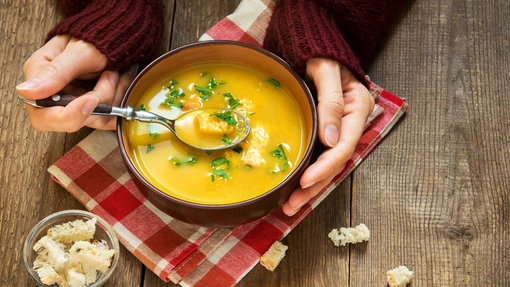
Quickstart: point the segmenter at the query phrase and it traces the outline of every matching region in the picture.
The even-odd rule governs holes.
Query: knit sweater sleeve
[[[380,37],[403,4],[406,0],[278,0],[264,40],[264,47],[282,57],[301,74],[305,73],[307,60],[311,58],[328,58],[336,60],[345,66],[364,84],[368,84],[363,69],[376,47]]]
[[[107,56],[108,61],[107,70],[114,70],[125,71],[137,62],[143,66],[149,63],[155,56],[163,35],[164,23],[163,4],[161,0],[89,0],[58,0],[66,18],[50,31],[47,36],[46,41],[57,35],[67,34],[84,40],[92,44],[102,53]]]

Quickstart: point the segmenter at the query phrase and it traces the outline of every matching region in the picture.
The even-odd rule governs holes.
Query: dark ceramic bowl
[[[171,73],[193,64],[215,61],[235,63],[253,68],[278,79],[290,92],[294,97],[302,110],[305,120],[306,144],[304,156],[293,172],[280,184],[260,196],[241,202],[217,205],[200,204],[182,200],[171,196],[155,187],[145,178],[141,174],[132,161],[133,157],[127,137],[128,123],[122,119],[118,121],[117,134],[122,156],[133,179],[142,192],[150,202],[167,214],[182,221],[203,226],[218,227],[230,227],[246,223],[260,218],[286,201],[291,193],[298,186],[300,178],[305,169],[309,165],[316,140],[317,120],[317,115],[314,101],[310,92],[305,83],[287,63],[268,51],[243,43],[227,41],[206,41],[187,45],[164,54],[149,65],[137,76],[129,88],[120,106],[135,106],[140,96],[152,85]]]

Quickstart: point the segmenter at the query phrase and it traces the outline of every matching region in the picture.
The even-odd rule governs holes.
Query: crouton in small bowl
[[[115,269],[119,256],[119,242],[113,229],[105,220],[90,212],[79,210],[66,210],[49,215],[38,223],[29,233],[24,243],[23,252],[24,264],[31,278],[40,286],[98,287],[104,285]]]

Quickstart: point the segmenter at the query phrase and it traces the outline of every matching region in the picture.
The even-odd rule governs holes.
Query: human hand
[[[119,77],[117,72],[104,70],[108,62],[107,57],[98,50],[92,44],[68,35],[60,35],[54,37],[28,59],[24,66],[24,74],[26,81],[16,87],[20,95],[27,99],[32,100],[46,98],[60,92],[81,96],[65,107],[37,108],[25,104],[32,126],[36,129],[42,131],[52,131],[73,132],[84,126],[100,129],[114,129],[116,118],[95,116],[89,115],[99,102],[113,104],[119,104],[123,94],[137,70]],[[85,81],[94,79],[100,77],[92,91],[83,85]]]
[[[291,216],[298,212],[300,208],[321,191],[344,167],[346,163],[352,156],[364,129],[365,124],[376,103],[366,87],[358,81],[354,75],[344,66],[334,60],[319,58],[314,58],[307,61],[307,74],[313,81],[317,89],[318,103],[317,109],[318,113],[318,135],[321,142],[328,148],[318,157],[316,161],[307,168],[300,179],[300,187],[293,192],[286,203],[282,207],[285,214]]]

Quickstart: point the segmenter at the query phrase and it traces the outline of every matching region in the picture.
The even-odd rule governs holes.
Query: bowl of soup
[[[285,202],[289,196],[298,186],[300,177],[310,162],[316,141],[317,115],[314,100],[305,83],[287,63],[270,52],[248,44],[228,41],[209,41],[186,45],[162,55],[140,72],[127,91],[120,106],[131,106],[135,109],[149,111],[170,119],[198,110],[219,108],[236,112],[246,118],[250,126],[250,132],[247,138],[238,144],[227,149],[211,150],[199,150],[185,144],[164,126],[154,123],[118,120],[117,134],[122,157],[135,183],[150,202],[165,213],[182,221],[203,226],[218,227],[232,227],[258,219]],[[190,137],[227,143],[233,140],[230,130],[212,127],[203,131],[199,127],[195,118],[185,129]],[[206,117],[215,117],[211,112]],[[216,121],[229,120],[222,118]]]

